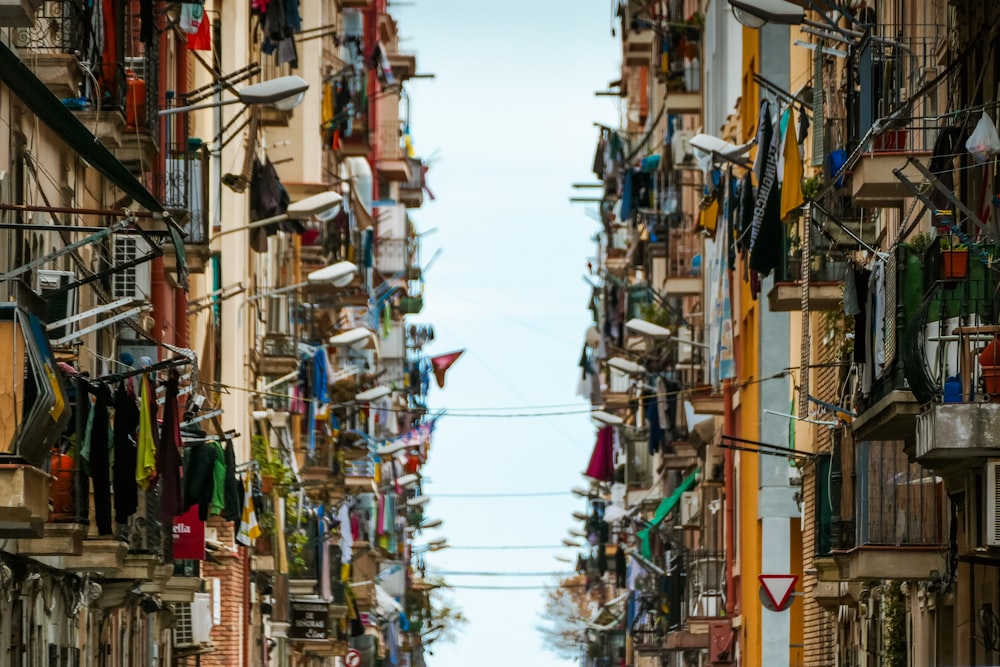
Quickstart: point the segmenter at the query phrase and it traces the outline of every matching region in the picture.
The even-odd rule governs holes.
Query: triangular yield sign
[[[782,610],[793,590],[798,579],[797,575],[785,574],[761,574],[758,578],[766,594],[774,605],[776,610]]]

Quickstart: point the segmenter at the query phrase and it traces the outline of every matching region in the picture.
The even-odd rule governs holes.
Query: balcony
[[[849,81],[847,131],[849,150],[853,150],[881,120],[902,109],[912,95],[924,84],[929,73],[938,71],[937,49],[945,34],[936,26],[879,25],[871,34],[865,36],[848,60]],[[872,137],[851,174],[850,192],[855,206],[898,207],[911,193],[893,171],[900,168],[911,183],[920,183],[922,179],[913,167],[906,164],[908,157],[916,157],[926,164],[935,132],[933,127],[924,128],[916,124],[890,125]],[[887,38],[889,42],[874,41],[873,37]],[[921,36],[911,36],[914,29],[923,32]],[[855,87],[854,71],[858,74]]]
[[[804,253],[800,245],[803,234],[802,226],[809,223],[801,219],[785,227],[793,235],[785,237],[786,251],[783,255],[781,263],[774,271],[774,285],[767,296],[771,312],[793,312],[802,310],[804,303],[810,312],[829,312],[841,308],[843,293],[842,285],[849,264],[840,251],[832,247],[827,238],[820,234],[815,224],[811,230],[809,253]],[[803,276],[808,269],[808,292],[805,294]],[[807,268],[803,266],[803,257],[809,264]]]
[[[676,89],[668,92],[666,98],[666,109],[668,114],[700,114],[703,106],[702,94],[700,90],[692,90]]]
[[[942,478],[909,461],[902,441],[861,441],[842,447],[843,485],[840,496],[840,515],[836,522],[832,556],[838,567],[841,581],[870,581],[885,579],[927,580],[936,578],[946,571],[945,557],[947,537],[947,499]]]
[[[409,209],[413,209],[421,207],[423,202],[424,186],[424,178],[425,168],[422,162],[419,158],[406,158],[410,166],[410,177],[406,182],[399,185],[398,202]]]
[[[960,461],[981,457],[1000,456],[1000,403],[955,403],[933,404],[917,417],[915,455],[920,463],[931,468],[936,468]]]
[[[262,339],[260,350],[256,355],[256,374],[279,377],[295,371],[298,367],[298,344],[295,338],[291,335],[275,333],[269,333]]]
[[[623,39],[623,65],[628,66],[647,66],[651,64],[657,40],[655,31],[651,29],[631,29],[626,32]]]
[[[127,3],[115,5],[117,14],[107,20],[118,28],[108,38],[117,40],[116,49],[122,56],[116,63],[101,62],[103,46],[100,38],[95,38],[82,4],[69,0],[45,0],[38,9],[33,24],[12,31],[11,41],[42,82],[59,98],[74,110],[87,127],[97,127],[97,135],[126,165],[138,172],[140,165],[154,163],[156,154],[159,56],[157,42],[148,48],[136,40],[123,39],[124,26],[139,18],[129,13]]]
[[[377,163],[377,168],[382,180],[407,183],[412,176],[410,163],[401,144],[401,137],[400,126],[398,122],[383,123],[380,129],[379,141],[380,151]]]
[[[350,126],[350,133],[345,132],[340,138],[340,144],[335,149],[341,158],[352,157],[364,157],[370,154],[371,150],[371,143],[367,119],[364,117],[354,117],[349,120]]]
[[[375,583],[378,572],[378,560],[377,553],[369,542],[354,541],[351,570],[352,591],[359,611],[371,611],[377,606]]]
[[[388,54],[388,58],[395,78],[400,81],[406,81],[416,74],[416,57],[414,54],[397,52]]]
[[[697,233],[691,229],[670,225],[666,233],[666,244],[655,244],[650,247],[649,252],[652,265],[652,285],[658,288],[662,286],[663,295],[678,296],[701,295],[703,288],[700,240]]]
[[[0,463],[0,538],[39,538],[44,536],[44,524],[49,516],[49,498],[50,476],[43,471],[30,465],[14,463]]]

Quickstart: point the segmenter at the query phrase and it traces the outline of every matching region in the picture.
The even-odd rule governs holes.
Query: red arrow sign
[[[774,606],[776,610],[782,611],[792,592],[798,579],[798,575],[784,574],[761,574],[758,578],[764,591]]]

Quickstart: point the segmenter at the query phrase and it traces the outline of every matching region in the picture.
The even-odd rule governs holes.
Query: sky
[[[424,540],[445,536],[453,548],[426,555],[428,571],[553,572],[571,568],[554,556],[576,556],[572,548],[516,549],[502,547],[559,545],[570,527],[583,527],[570,514],[586,505],[568,491],[585,484],[582,474],[596,438],[584,401],[576,396],[579,356],[591,316],[586,306],[590,291],[582,279],[599,227],[583,204],[571,204],[568,197],[596,191],[573,191],[571,183],[596,181],[590,170],[597,139],[596,123],[618,125],[615,99],[593,95],[620,76],[620,43],[612,37],[611,0],[509,0],[505,2],[418,0],[390,6],[400,25],[401,49],[417,53],[418,72],[436,76],[408,82],[411,129],[417,154],[433,161],[426,181],[437,198],[410,214],[424,237],[421,251],[425,262],[441,247],[442,254],[426,273],[424,311],[413,320],[433,324],[437,338],[428,351],[436,354],[464,348],[467,352],[448,373],[445,389],[432,389],[429,405],[448,412],[438,423],[424,477],[424,492],[432,497],[425,515],[444,520],[443,528],[425,531]],[[435,645],[427,660],[429,667],[496,667],[526,664],[541,667],[571,664],[542,649],[543,590],[473,590],[462,586],[542,586],[554,578],[447,575],[452,600],[470,620],[455,642]],[[551,406],[571,414],[536,417],[479,418],[465,415],[499,412],[496,408]],[[556,496],[465,498],[447,494],[564,492]]]

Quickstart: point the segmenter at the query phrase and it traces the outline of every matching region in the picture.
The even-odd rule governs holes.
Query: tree
[[[599,589],[587,591],[585,575],[577,575],[560,581],[551,587],[547,587],[545,604],[542,616],[543,622],[537,626],[545,641],[545,648],[563,659],[575,659],[579,657],[586,646],[588,622],[601,604]]]

